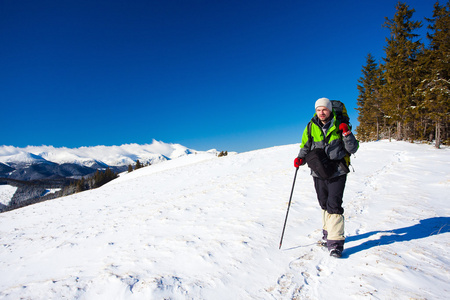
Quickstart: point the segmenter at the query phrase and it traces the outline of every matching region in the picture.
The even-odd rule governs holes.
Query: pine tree
[[[426,113],[427,118],[433,122],[435,127],[435,144],[436,148],[440,148],[441,138],[441,132],[446,129],[449,122],[450,90],[450,1],[448,1],[446,6],[440,6],[438,1],[434,6],[433,18],[426,20],[430,23],[428,27],[432,32],[426,35],[430,41],[430,46],[423,55],[422,64],[422,68],[426,73],[418,89],[424,100],[422,106]],[[448,134],[445,130],[447,139]]]
[[[83,176],[81,179],[77,181],[76,185],[76,189],[75,191],[76,193],[84,191],[86,189],[85,186],[85,180]]]
[[[132,172],[133,170],[133,168],[131,164],[129,164],[128,167],[128,173]]]
[[[387,114],[386,116],[391,123],[397,125],[397,139],[400,140],[404,137],[408,138],[409,132],[407,132],[408,124],[413,121],[415,110],[418,104],[418,100],[414,92],[420,81],[417,71],[417,57],[423,50],[423,46],[419,40],[415,41],[418,35],[413,32],[418,29],[423,25],[418,21],[410,21],[415,10],[410,8],[404,3],[398,2],[396,9],[396,13],[391,21],[387,17],[383,26],[390,30],[390,38],[387,38],[387,45],[385,49],[386,56],[382,68],[386,82],[383,86],[382,93],[383,100],[382,105],[382,110]]]
[[[381,71],[373,56],[369,53],[366,59],[366,64],[362,70],[363,76],[357,81],[361,84],[357,86],[359,93],[357,101],[358,109],[359,113],[358,120],[360,124],[357,129],[359,139],[363,141],[374,140],[378,140],[380,137],[380,124],[383,118],[383,114],[381,110],[381,99],[380,90],[383,84],[383,80]]]
[[[142,165],[139,160],[136,161],[135,170],[142,168]]]
[[[97,188],[118,177],[117,173],[108,168],[103,172],[98,170],[97,170],[93,177],[93,188]]]

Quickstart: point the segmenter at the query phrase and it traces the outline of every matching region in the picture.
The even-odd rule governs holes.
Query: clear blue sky
[[[380,60],[384,55],[385,39],[390,32],[382,26],[385,17],[394,17],[396,0],[334,1],[197,0],[132,1],[120,0],[0,0],[0,145],[23,147],[30,145],[48,145],[70,147],[151,143],[153,138],[168,143],[178,143],[197,150],[217,149],[240,152],[299,142],[302,131],[313,114],[315,99],[322,97],[344,100],[356,128],[357,81],[369,52]],[[411,0],[405,2],[417,11],[412,19],[424,21],[424,17],[432,17],[434,0]],[[428,24],[424,22],[423,33]]]

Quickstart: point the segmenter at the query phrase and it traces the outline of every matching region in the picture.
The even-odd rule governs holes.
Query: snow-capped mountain
[[[262,149],[221,158],[205,153],[186,156],[127,173],[99,188],[36,204],[0,214],[0,299],[278,299],[448,299],[450,266],[450,203],[448,199],[450,188],[450,148],[436,149],[432,146],[400,142],[380,141],[362,144],[352,161],[355,171],[348,175],[344,198],[346,242],[342,260],[330,257],[327,251],[315,244],[321,237],[321,215],[309,169],[303,165],[298,172],[282,248],[278,248],[294,174],[293,159],[298,153],[298,144]],[[5,195],[14,191],[4,190]]]
[[[75,177],[79,177],[85,173],[94,172],[98,169],[112,168],[115,170],[121,171],[129,165],[134,165],[138,159],[143,164],[153,164],[200,152],[178,144],[169,144],[154,140],[151,144],[137,145],[139,144],[127,144],[119,146],[100,146],[73,148],[46,146],[30,146],[22,148],[10,146],[0,146],[0,177],[5,177],[26,180],[48,178],[52,176],[62,176],[58,170],[64,165],[66,170],[71,166],[73,167],[77,166],[85,167],[82,172],[72,175]],[[46,164],[45,168],[45,172],[39,172],[36,167],[29,168],[31,166]],[[53,165],[56,170],[52,171],[49,165]],[[216,152],[213,148],[210,152]]]
[[[12,154],[8,153],[7,155],[1,156],[0,157],[0,162],[1,162],[7,165],[27,165],[41,163],[48,163],[48,161],[41,156],[25,151],[18,150]]]
[[[11,146],[0,146],[0,162],[5,164],[12,163],[38,163],[48,161],[59,164],[68,163],[74,163],[90,167],[94,164],[103,164],[109,166],[120,166],[136,162],[138,159],[144,163],[152,163],[176,158],[193,153],[198,151],[193,150],[179,144],[169,144],[154,140],[151,144],[146,144],[142,145],[136,144],[126,144],[119,146],[100,146],[73,148],[46,146],[29,146],[24,148],[20,148]]]

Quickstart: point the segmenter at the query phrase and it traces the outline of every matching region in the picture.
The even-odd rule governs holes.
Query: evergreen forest
[[[386,17],[383,26],[389,30],[390,34],[386,39],[384,50],[385,55],[379,63],[370,52],[366,58],[366,63],[362,69],[362,76],[358,81],[358,89],[357,110],[359,111],[357,133],[358,139],[362,141],[371,141],[381,139],[390,139],[416,141],[434,141],[437,148],[442,144],[450,144],[449,130],[450,120],[449,115],[450,99],[450,0],[445,5],[441,5],[438,0],[434,5],[433,16],[422,21],[413,20],[414,9],[410,7],[405,3],[398,2],[396,6],[396,12],[392,20]],[[427,26],[426,37],[421,37],[415,32],[423,26]],[[425,45],[422,38],[427,41]]]

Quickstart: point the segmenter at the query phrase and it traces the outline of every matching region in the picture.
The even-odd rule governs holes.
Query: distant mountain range
[[[154,140],[151,144],[137,145],[139,144],[127,144],[119,146],[102,146],[71,148],[62,147],[58,148],[51,146],[29,146],[24,148],[20,148],[12,146],[0,146],[0,178],[7,178],[19,180],[34,180],[49,179],[74,178],[78,179],[82,177],[93,173],[100,169],[104,169],[109,168],[116,172],[121,172],[126,170],[131,163],[133,167],[138,159],[144,165],[156,163],[192,154],[200,151],[193,150],[179,144],[169,144]],[[218,152],[214,149],[206,152]]]

